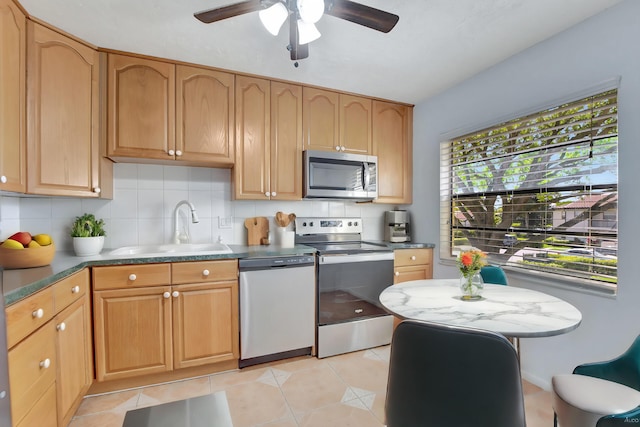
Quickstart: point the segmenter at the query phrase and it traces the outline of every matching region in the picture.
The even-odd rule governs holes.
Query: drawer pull
[[[46,369],[50,367],[51,363],[50,359],[48,358],[47,358],[39,363],[40,367]]]
[[[210,275],[210,271],[208,269],[204,269],[206,270],[203,270],[202,275],[206,277]]]
[[[81,288],[77,285],[73,287],[72,286],[71,291],[73,293],[79,293],[80,289]]]
[[[416,257],[415,256],[411,256],[411,260],[414,261],[416,260]]]
[[[400,274],[400,272],[396,271],[395,274],[395,276],[399,276]]]
[[[163,295],[163,297],[166,299],[170,298],[171,295],[170,292],[166,291],[168,292],[164,292]]]
[[[137,278],[136,274],[130,274],[128,278],[131,281],[135,281]]]
[[[64,331],[66,328],[66,324],[63,322],[61,323],[56,327],[58,331]]]
[[[33,310],[32,317],[35,318],[42,318],[44,315],[44,310],[41,308],[38,309],[34,311]]]
[[[176,298],[179,296],[179,292],[177,291],[173,291],[172,294],[173,297]]]

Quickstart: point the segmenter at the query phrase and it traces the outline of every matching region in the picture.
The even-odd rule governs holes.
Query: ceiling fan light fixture
[[[266,9],[260,11],[259,16],[262,23],[269,33],[275,36],[278,35],[279,31],[283,24],[286,20],[289,14],[287,7],[282,2],[278,2]]]
[[[321,34],[320,33],[314,24],[306,22],[300,19],[297,21],[298,33],[298,41],[301,45],[309,43],[320,38]]]
[[[320,20],[324,13],[325,7],[324,0],[297,0],[297,6],[299,14],[301,20],[308,24],[315,24]]]

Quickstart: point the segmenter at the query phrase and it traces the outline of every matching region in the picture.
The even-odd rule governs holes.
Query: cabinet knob
[[[63,322],[59,324],[56,327],[56,329],[59,331],[64,331],[66,328],[66,324]]]
[[[183,154],[181,150],[176,150],[175,155],[178,156],[182,156],[182,154]]]
[[[204,269],[206,270],[203,270],[202,275],[206,277],[210,275],[210,271],[208,269]]]
[[[80,289],[81,288],[77,285],[71,288],[71,292],[75,294],[75,293],[79,293]]]
[[[168,151],[168,155],[173,156],[175,155],[175,151],[171,149],[171,150]]]
[[[6,183],[7,181],[7,180],[6,176],[2,175],[1,177],[0,175],[0,182],[2,183]]]
[[[32,317],[35,318],[42,318],[44,315],[44,310],[41,308],[38,309],[32,312]]]
[[[136,274],[130,274],[128,277],[129,280],[131,281],[135,281],[137,278]]]
[[[346,150],[346,147],[345,146],[341,146],[341,151],[345,152],[344,151]]]
[[[399,276],[400,274],[400,272],[396,271],[395,274],[395,276]]]
[[[271,195],[273,197],[274,197],[278,194],[276,192],[272,192]]]
[[[176,298],[179,296],[179,292],[177,291],[173,291],[172,294],[173,297]]]
[[[170,298],[171,295],[170,292],[166,291],[168,292],[164,292],[163,295],[163,297],[166,299]]]
[[[413,261],[417,260],[416,259],[416,257],[415,256],[411,256],[410,260],[411,259]]]
[[[339,146],[337,146],[335,147],[336,151],[341,151],[341,147]]]
[[[39,363],[40,367],[46,369],[50,367],[51,363],[50,359],[48,358],[47,358]]]
[[[268,192],[265,192],[265,196],[268,197],[270,196],[270,192],[266,191]]]
[[[100,194],[101,192],[101,188],[99,187],[94,187],[93,192],[97,194]]]

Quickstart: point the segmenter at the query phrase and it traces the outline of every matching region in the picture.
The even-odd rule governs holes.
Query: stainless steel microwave
[[[304,155],[304,198],[374,200],[378,196],[377,178],[377,157],[373,156],[345,153],[305,150]]]

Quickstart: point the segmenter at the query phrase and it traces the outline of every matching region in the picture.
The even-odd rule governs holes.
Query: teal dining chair
[[[552,379],[554,418],[554,426],[569,427],[609,427],[634,425],[640,421],[640,336],[638,336],[628,350],[620,356],[608,361],[590,363],[577,366],[571,374],[556,375]]]
[[[484,283],[503,285],[508,285],[507,277],[504,271],[500,266],[494,265],[486,265],[480,269],[480,274]]]

